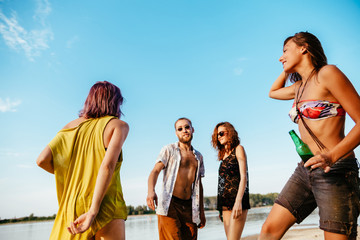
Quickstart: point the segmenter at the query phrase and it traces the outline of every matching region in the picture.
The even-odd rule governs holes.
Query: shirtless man
[[[148,181],[148,188],[147,205],[154,210],[157,205],[156,211],[158,218],[159,240],[180,240],[197,239],[197,228],[203,228],[206,222],[203,205],[203,190],[201,181],[201,177],[204,177],[204,171],[203,158],[200,152],[194,149],[191,145],[194,129],[190,120],[186,118],[180,118],[175,123],[175,129],[179,142],[167,145],[163,147],[156,161],[155,167],[151,172]],[[163,170],[163,186],[162,195],[158,198],[155,192],[155,187],[159,173]]]

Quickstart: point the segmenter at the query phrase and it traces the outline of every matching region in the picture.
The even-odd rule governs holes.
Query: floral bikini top
[[[306,102],[299,107],[299,109],[302,116],[302,117],[311,120],[319,120],[337,116],[344,116],[346,113],[342,106],[339,103],[335,102],[331,102],[323,100],[304,100],[299,102],[299,103],[304,102]],[[296,103],[294,102],[293,106],[289,113],[289,116],[294,123],[298,123],[300,117],[296,109]]]

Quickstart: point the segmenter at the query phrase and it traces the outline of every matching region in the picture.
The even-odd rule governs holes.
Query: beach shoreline
[[[318,240],[324,240],[324,235],[322,230],[317,227],[315,228],[316,227],[312,228],[292,228],[286,233],[282,239],[283,240],[313,240],[311,239]],[[252,235],[241,238],[243,240],[257,240],[258,236],[258,234],[254,234],[256,235]],[[360,233],[360,228],[358,225],[358,235],[356,239],[360,240],[359,231]]]

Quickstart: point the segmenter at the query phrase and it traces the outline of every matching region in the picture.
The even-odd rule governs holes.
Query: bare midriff
[[[317,121],[305,119],[304,120],[312,131],[317,137],[329,150],[333,148],[340,142],[345,138],[344,130],[345,122],[345,116],[335,116],[337,117],[326,118],[328,119],[316,120]],[[320,152],[319,148],[306,129],[300,120],[298,124],[302,140],[308,145],[313,153],[316,154]],[[354,152],[352,151],[341,158],[354,158]]]

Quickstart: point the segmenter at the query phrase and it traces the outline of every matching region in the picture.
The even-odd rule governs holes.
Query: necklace
[[[309,78],[308,78],[305,83],[302,89],[301,93],[299,93],[302,85],[303,85],[303,83],[302,81],[298,89],[296,97],[296,101],[295,101],[296,103],[296,107],[298,111],[298,106],[297,106],[300,101],[300,99],[301,99],[304,92],[304,90],[309,80]]]
[[[299,117],[301,119],[304,126],[316,144],[320,150],[327,150],[326,146],[322,143],[312,131],[304,120],[302,116],[302,114],[298,106],[298,104],[304,92],[304,90],[307,84],[310,79],[314,74],[315,73],[315,69],[313,69],[313,70],[307,79],[300,94],[300,90],[303,83],[302,81],[298,89],[296,96],[295,105],[296,103],[296,110]]]

